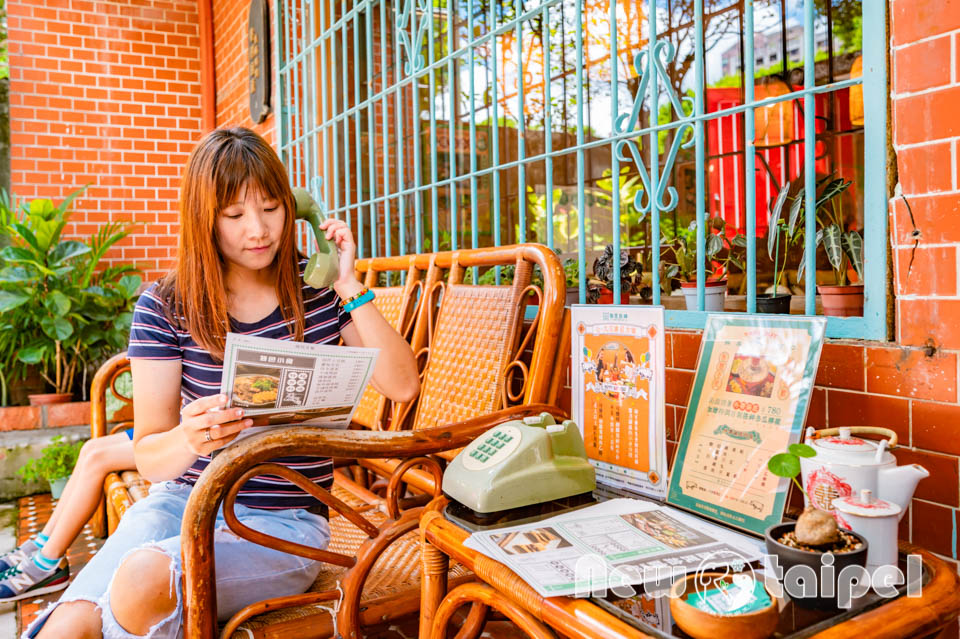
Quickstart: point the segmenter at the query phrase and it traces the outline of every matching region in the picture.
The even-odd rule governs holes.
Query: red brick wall
[[[216,123],[218,127],[235,126],[245,126],[256,131],[272,144],[276,144],[274,118],[273,111],[263,123],[256,124],[250,119],[247,77],[248,61],[247,32],[249,3],[232,0],[213,0],[215,62],[217,94],[216,99]],[[275,61],[273,57],[273,2],[268,2],[271,18],[271,73],[273,74],[271,88],[275,87]],[[272,104],[274,112],[277,105]]]
[[[109,253],[109,261],[133,262],[142,267],[149,281],[168,269],[176,244],[177,195],[182,167],[200,134],[199,46],[195,0],[170,0],[165,2],[64,0],[54,3],[43,0],[12,0],[7,3],[10,59],[11,187],[20,198],[48,197],[58,201],[80,185],[92,183],[83,197],[75,202],[73,220],[64,233],[75,236],[91,234],[106,220],[127,220],[141,223],[135,234]]]

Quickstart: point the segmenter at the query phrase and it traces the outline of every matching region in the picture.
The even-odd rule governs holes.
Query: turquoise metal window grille
[[[361,257],[531,241],[542,242],[577,260],[579,301],[585,302],[588,262],[600,236],[613,247],[615,273],[623,245],[645,258],[652,304],[664,302],[656,275],[667,256],[664,234],[679,234],[683,215],[700,227],[721,216],[746,235],[743,306],[756,313],[758,266],[772,200],[785,180],[796,180],[806,210],[816,210],[817,180],[836,165],[854,173],[864,245],[864,316],[828,319],[829,337],[887,338],[886,3],[856,0],[306,0],[277,0],[274,5],[274,56],[277,66],[278,148],[295,184],[310,188],[332,214],[347,221],[356,233]],[[804,216],[803,269],[809,274],[817,271],[816,216]],[[703,311],[667,309],[668,326],[701,329],[707,314]],[[697,232],[697,309],[705,308],[705,237]],[[865,33],[858,51],[838,50],[840,25]],[[706,75],[718,73],[704,50],[725,42],[720,80],[708,83]],[[816,314],[816,288],[809,276],[802,283],[804,313]],[[862,130],[844,110],[854,91],[862,91]],[[722,19],[735,26],[736,42],[709,34]],[[775,148],[758,148],[757,139],[769,140],[772,114],[778,114]],[[769,91],[767,81],[779,67],[782,90]],[[863,75],[852,74],[851,55],[859,55]],[[676,81],[681,62],[693,72]],[[620,282],[614,277],[613,300],[620,300]],[[301,242],[305,252],[313,244],[307,230]],[[823,123],[846,120],[845,128]]]

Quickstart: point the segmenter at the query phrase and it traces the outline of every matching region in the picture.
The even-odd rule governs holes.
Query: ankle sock
[[[50,559],[45,556],[41,550],[34,554],[33,559],[34,564],[46,572],[54,569],[58,565],[62,558]]]
[[[38,548],[41,549],[45,546],[46,542],[49,540],[49,536],[43,534],[43,533],[39,533],[34,536],[34,541]]]

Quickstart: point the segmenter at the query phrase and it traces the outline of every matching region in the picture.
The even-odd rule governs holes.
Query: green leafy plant
[[[77,462],[80,450],[84,442],[78,441],[73,443],[65,441],[63,436],[52,437],[52,443],[43,449],[39,458],[29,460],[26,464],[16,471],[24,482],[32,482],[40,480],[54,481],[69,476],[72,472]]]
[[[791,479],[794,483],[807,498],[809,505],[798,518],[794,531],[795,537],[798,542],[814,547],[836,542],[839,538],[839,532],[836,520],[832,514],[816,507],[815,502],[797,479],[801,471],[800,457],[810,458],[816,456],[816,451],[810,445],[798,443],[789,445],[787,452],[773,455],[768,461],[767,466],[769,471],[776,476]]]
[[[69,392],[78,373],[88,365],[125,346],[132,317],[132,310],[142,279],[133,265],[113,265],[100,269],[102,259],[110,248],[129,234],[132,224],[120,222],[107,223],[85,241],[61,239],[61,235],[69,219],[69,206],[84,191],[84,187],[71,194],[58,205],[47,199],[37,199],[12,208],[5,194],[0,200],[0,232],[10,243],[0,254],[0,357],[8,371],[18,369],[21,377],[25,366],[37,366],[45,380],[59,393]]]
[[[842,193],[853,183],[840,178],[833,179],[834,173],[817,180],[815,206],[816,224],[818,228],[814,245],[816,250],[822,245],[833,270],[836,284],[843,285],[848,283],[847,273],[848,266],[852,266],[857,274],[859,280],[863,282],[863,239],[859,231],[850,228],[843,211]],[[786,231],[791,235],[801,232],[806,213],[804,192],[801,190],[792,200]],[[798,267],[797,280],[802,280],[805,268],[805,248]]]
[[[743,256],[747,244],[745,236],[737,234],[729,238],[725,231],[725,221],[719,217],[712,217],[704,227],[704,261],[708,278],[721,279],[729,273],[731,265],[743,270],[744,266]],[[692,282],[696,280],[698,263],[697,254],[697,224],[694,220],[686,229],[678,229],[669,248],[673,255],[673,260],[664,260],[661,264],[661,280],[667,282],[677,276],[683,281]]]
[[[767,464],[768,470],[773,474],[779,477],[791,479],[801,492],[809,497],[804,488],[797,479],[801,471],[800,457],[814,457],[816,453],[815,449],[806,444],[798,443],[789,445],[787,452],[776,454],[770,457]]]
[[[802,240],[804,233],[803,225],[797,225],[797,217],[792,211],[789,220],[785,219],[783,215],[783,208],[788,199],[793,185],[788,181],[781,189],[771,209],[771,215],[767,235],[767,246],[768,254],[774,263],[774,279],[773,290],[776,295],[786,270],[787,254],[791,246]]]

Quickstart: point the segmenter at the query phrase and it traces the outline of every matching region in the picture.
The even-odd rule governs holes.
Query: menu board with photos
[[[781,521],[786,499],[788,480],[771,475],[765,466],[772,455],[785,451],[789,444],[798,442],[803,430],[826,325],[825,318],[779,318],[716,313],[707,319],[690,400],[672,469],[667,500],[671,504],[743,530],[762,535],[767,527]]]
[[[595,467],[598,485],[663,499],[666,494],[666,439],[664,425],[664,316],[662,307],[603,305],[572,305],[571,310],[573,416],[583,435],[588,457]]]

